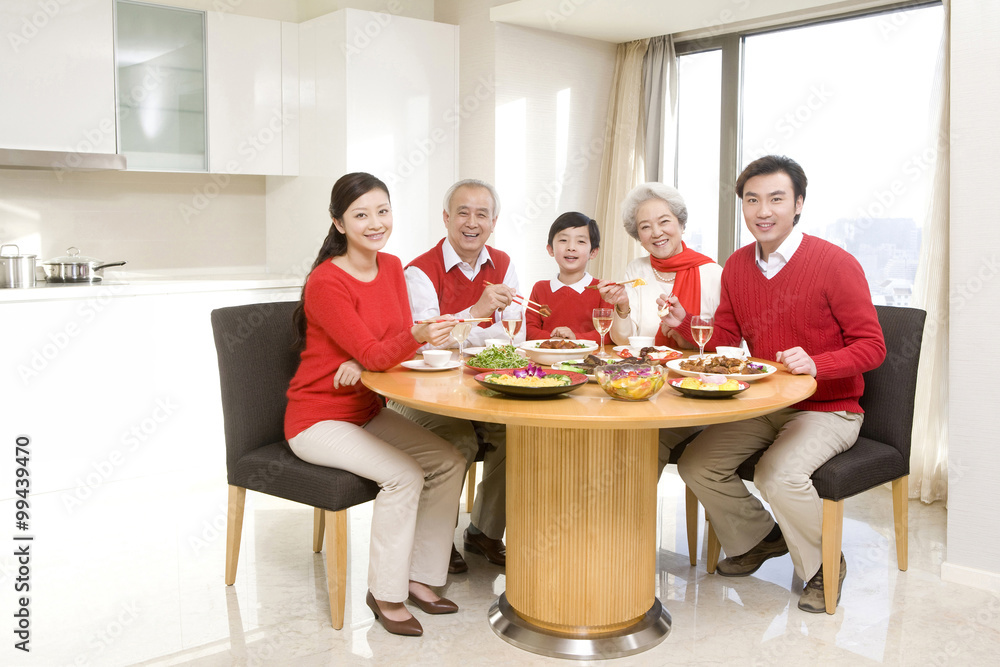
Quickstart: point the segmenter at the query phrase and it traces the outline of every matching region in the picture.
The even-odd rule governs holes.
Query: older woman
[[[640,242],[649,255],[632,261],[625,270],[624,280],[641,278],[646,284],[635,287],[599,283],[602,298],[615,306],[615,315],[611,331],[612,340],[621,345],[627,344],[629,335],[656,336],[656,343],[685,348],[697,347],[662,322],[659,313],[670,299],[677,298],[688,312],[713,315],[720,301],[722,267],[710,258],[687,247],[682,240],[687,218],[687,209],[683,198],[675,188],[660,183],[652,182],[639,185],[628,193],[622,205],[623,224],[627,233]]]

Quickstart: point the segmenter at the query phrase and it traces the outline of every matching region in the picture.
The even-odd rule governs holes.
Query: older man
[[[498,313],[503,310],[507,317],[521,318],[521,308],[512,302],[518,288],[517,276],[509,255],[486,244],[496,225],[500,206],[494,186],[482,181],[469,179],[455,183],[445,194],[443,216],[447,234],[436,246],[413,260],[404,270],[414,319],[425,319],[448,313],[460,318],[492,318],[469,332],[468,343],[481,346],[488,337],[506,337]],[[505,565],[505,547],[502,540],[506,525],[505,504],[505,425],[467,421],[419,411],[391,402],[391,407],[431,430],[450,442],[466,456],[467,466],[474,462],[481,441],[486,445],[482,482],[478,488],[469,526],[464,535],[465,551],[483,555],[494,564]],[[461,554],[453,548],[450,572],[463,572],[468,568]]]

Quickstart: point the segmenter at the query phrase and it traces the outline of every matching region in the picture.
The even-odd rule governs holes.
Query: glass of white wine
[[[505,317],[501,312],[501,321],[503,326],[509,337],[511,346],[514,346],[514,338],[520,331],[522,324],[522,318]]]
[[[704,357],[704,346],[711,337],[714,329],[714,320],[712,316],[699,315],[691,317],[691,329],[694,340],[699,346],[699,358]]]
[[[597,356],[601,358],[606,358],[611,357],[604,351],[604,344],[605,336],[611,329],[613,317],[613,309],[605,308],[593,309],[592,318],[595,329],[601,334],[601,344],[599,352]]]
[[[455,325],[451,332],[451,338],[457,342],[459,347],[459,361],[461,362],[464,358],[464,344],[468,337],[471,331],[472,323],[467,322],[463,322]]]

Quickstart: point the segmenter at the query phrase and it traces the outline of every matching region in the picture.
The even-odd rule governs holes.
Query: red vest
[[[443,252],[444,238],[436,246],[416,258],[407,265],[418,268],[428,276],[438,295],[439,313],[444,314],[461,312],[475,304],[479,299],[486,286],[486,282],[502,284],[510,264],[510,257],[505,253],[490,246],[486,246],[491,259],[483,265],[473,279],[469,280],[456,264],[450,271],[445,271]],[[490,323],[479,323],[484,328]]]

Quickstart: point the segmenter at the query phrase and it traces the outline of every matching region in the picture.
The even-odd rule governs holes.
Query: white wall
[[[997,496],[997,475],[1000,470],[1000,388],[995,381],[970,381],[970,360],[981,357],[982,349],[996,339],[1000,326],[1000,287],[998,257],[1000,226],[996,222],[996,185],[1000,177],[1000,137],[996,129],[996,110],[1000,104],[1000,47],[995,39],[1000,30],[1000,4],[965,0],[952,0],[951,37],[951,236],[950,262],[951,304],[950,312],[949,483],[947,555],[942,570],[942,578],[1000,591],[1000,503]]]

